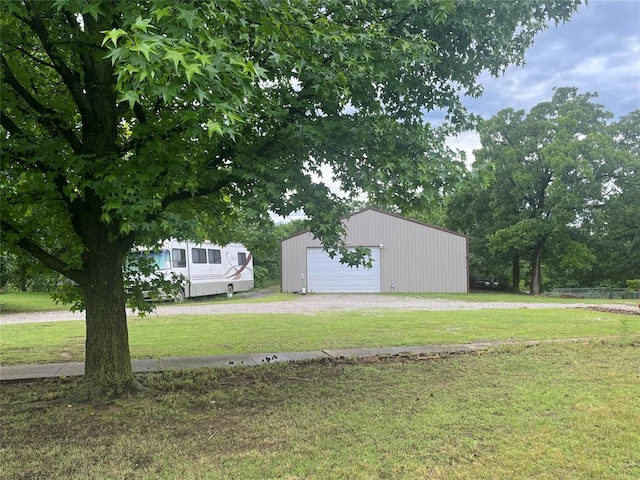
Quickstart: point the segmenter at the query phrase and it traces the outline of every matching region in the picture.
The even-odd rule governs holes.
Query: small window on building
[[[174,268],[186,268],[186,249],[172,249],[172,264]]]
[[[220,264],[222,263],[221,258],[221,251],[216,249],[209,249],[208,252],[208,263],[213,264]]]
[[[242,266],[245,265],[246,261],[246,253],[242,252],[238,253],[238,265]]]
[[[194,264],[206,264],[207,262],[207,254],[206,249],[200,248],[192,248],[192,260]]]

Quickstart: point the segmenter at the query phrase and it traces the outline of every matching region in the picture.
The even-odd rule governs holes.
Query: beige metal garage
[[[341,292],[468,292],[468,269],[467,236],[432,226],[373,208],[368,208],[353,215],[344,221],[347,234],[346,245],[369,247],[372,253],[373,269],[353,268],[340,264],[338,258],[331,259],[322,249],[322,244],[306,231],[285,239],[281,242],[281,288],[283,292],[298,292],[302,291],[330,293]]]

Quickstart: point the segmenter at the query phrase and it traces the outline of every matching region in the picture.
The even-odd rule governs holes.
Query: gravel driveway
[[[372,294],[314,294],[304,296],[292,295],[291,300],[275,302],[255,303],[230,303],[222,301],[204,305],[190,303],[182,304],[160,305],[154,315],[160,316],[186,314],[210,314],[215,315],[251,313],[294,313],[303,314],[326,311],[372,310],[384,308],[398,310],[427,310],[431,311],[528,308],[532,309],[557,308],[595,308],[628,313],[638,313],[632,306],[610,304],[596,307],[585,304],[574,304],[511,302],[486,302],[454,300],[431,298],[419,298],[391,296]],[[0,324],[9,324],[79,320],[84,320],[84,312],[74,312],[58,311],[23,314],[12,314],[0,315]],[[129,316],[136,317],[131,312]]]

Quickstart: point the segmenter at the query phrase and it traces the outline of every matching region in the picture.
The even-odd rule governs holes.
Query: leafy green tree
[[[619,188],[624,177],[629,174],[632,158],[611,133],[612,126],[607,122],[613,115],[594,102],[595,94],[581,94],[574,88],[557,88],[551,101],[538,104],[528,113],[507,108],[485,122],[479,128],[482,146],[476,153],[475,171],[490,172],[493,176],[487,192],[482,194],[491,213],[490,233],[485,235],[489,248],[496,252],[508,253],[513,259],[528,258],[530,267],[530,284],[532,294],[540,293],[543,252],[556,251],[559,266],[567,271],[589,271],[596,257],[585,248],[584,237],[576,239],[576,231],[581,228],[588,229],[594,213],[609,200],[607,191]]]
[[[472,276],[487,277],[512,277],[512,289],[516,290],[520,289],[520,251],[512,249],[494,249],[489,242],[489,237],[499,223],[506,219],[501,217],[495,218],[490,208],[491,200],[491,190],[487,188],[489,179],[486,173],[478,176],[478,169],[465,175],[459,188],[448,197],[444,211],[443,226],[452,230],[466,234],[469,238],[469,268]]]
[[[592,277],[598,260],[590,240],[589,230],[591,229],[590,222],[584,222],[579,226],[569,228],[550,237],[545,248],[545,261],[541,268],[543,280],[543,286],[545,290],[553,288],[583,287],[591,286],[593,282]]]
[[[596,258],[593,270],[593,285],[624,287],[628,279],[640,278],[640,109],[624,116],[609,128],[617,147],[629,153],[629,158],[625,168],[620,168],[615,171],[616,178],[615,183],[607,184],[606,200],[600,208],[595,210],[592,225],[588,239]]]
[[[0,288],[4,288],[15,289],[19,291],[38,290],[42,288],[30,289],[30,280],[33,274],[33,268],[39,263],[32,257],[25,253],[19,253],[3,252],[0,258]],[[43,285],[39,281],[36,287],[44,287],[43,291],[51,291],[51,284],[47,289],[47,284]]]
[[[343,191],[404,205],[433,197],[431,171],[448,171],[438,143],[441,135],[422,120],[425,111],[444,108],[450,125],[464,125],[468,119],[459,96],[482,93],[476,77],[485,70],[498,75],[509,64],[522,61],[524,50],[549,20],[566,21],[581,2],[577,0],[490,2],[455,2],[451,0],[345,1],[239,0],[150,0],[112,2],[84,0],[1,1],[2,137],[2,240],[20,247],[79,285],[86,314],[85,397],[97,399],[136,388],[130,364],[122,266],[133,244],[149,244],[171,236],[198,238],[200,214],[205,211],[217,221],[206,229],[219,244],[229,240],[228,226],[236,204],[248,201],[256,211],[285,215],[302,207],[313,221],[313,230],[329,249],[341,249],[339,220],[346,210],[319,175],[328,168]],[[66,248],[58,256],[50,250],[53,237]],[[42,236],[42,222],[53,222],[54,228]]]

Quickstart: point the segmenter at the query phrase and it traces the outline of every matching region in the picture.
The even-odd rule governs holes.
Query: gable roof
[[[340,220],[343,222],[351,218],[369,211],[393,217],[405,221],[429,228],[441,231],[450,234],[465,238],[468,238],[467,235],[440,227],[432,225],[412,219],[374,207],[368,207],[354,213],[347,217],[344,217]],[[294,238],[298,236],[311,233],[309,228],[306,230],[296,233],[282,239],[281,242]]]

